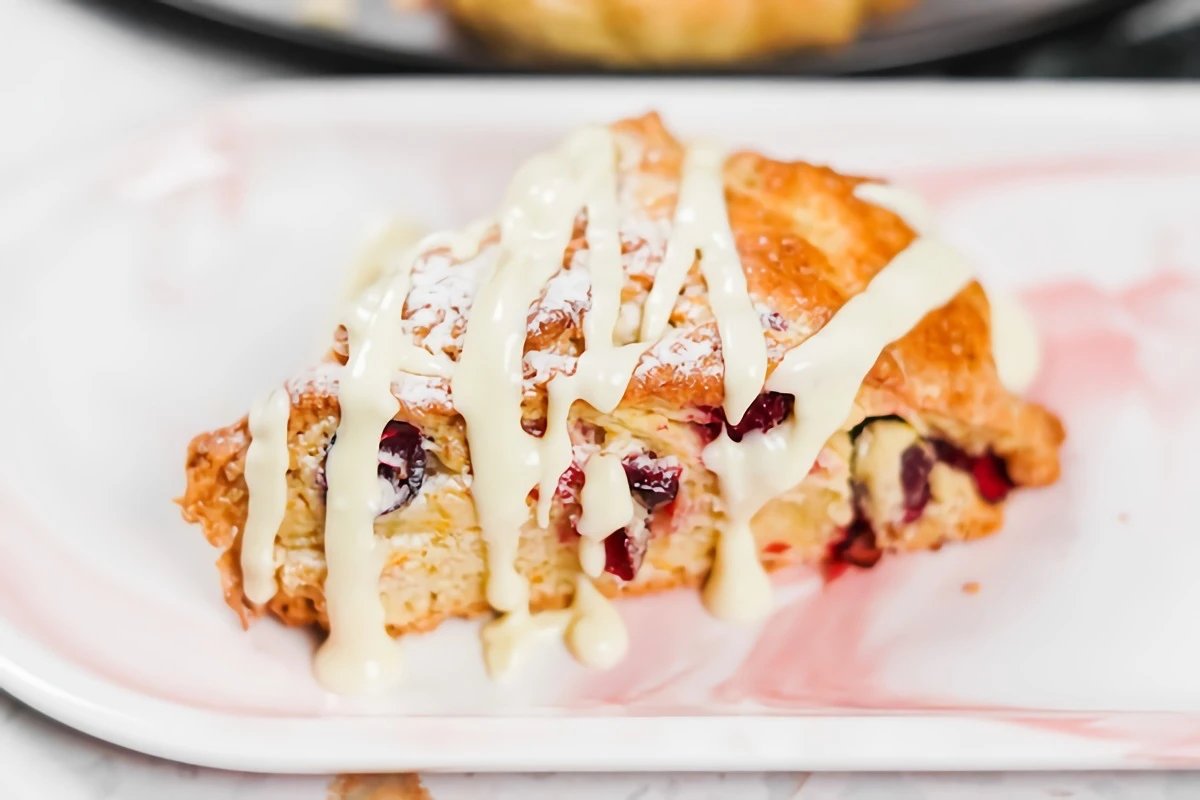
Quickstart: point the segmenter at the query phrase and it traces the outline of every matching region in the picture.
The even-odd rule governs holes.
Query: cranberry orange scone
[[[342,690],[387,677],[397,662],[392,635],[431,629],[448,617],[501,613],[482,634],[490,670],[503,673],[529,632],[559,627],[582,662],[603,666],[621,657],[626,640],[608,597],[702,584],[706,606],[720,617],[756,621],[770,609],[768,570],[792,563],[871,566],[883,554],[979,537],[997,529],[1009,489],[1055,481],[1063,432],[1055,416],[1004,387],[997,367],[1010,353],[993,335],[988,299],[957,253],[934,236],[919,201],[897,189],[811,165],[679,144],[653,115],[580,132],[521,168],[496,216],[456,234],[436,234],[392,256],[337,330],[329,357],[258,404],[246,420],[194,439],[189,449],[183,511],[219,549],[226,599],[245,622],[268,612],[293,625],[319,624],[330,632],[316,659],[319,678]]]
[[[461,25],[516,57],[527,58],[530,53],[621,66],[677,64],[727,63],[805,46],[843,44],[853,39],[867,20],[876,15],[898,11],[915,4],[918,0],[504,0],[448,0],[448,8]]]

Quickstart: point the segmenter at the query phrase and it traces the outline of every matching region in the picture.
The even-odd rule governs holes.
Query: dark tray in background
[[[992,49],[1067,28],[1132,7],[1137,0],[924,0],[914,9],[869,24],[855,43],[839,48],[811,49],[768,60],[732,65],[718,71],[787,74],[846,74],[910,68],[981,50]],[[539,71],[537,64],[506,61],[492,55],[484,46],[463,36],[442,13],[432,10],[399,10],[405,0],[351,0],[356,10],[335,25],[306,19],[305,9],[313,6],[309,0],[159,0],[164,3],[210,19],[305,46],[352,56],[379,67],[472,71]],[[563,72],[562,65],[555,65],[552,71]]]

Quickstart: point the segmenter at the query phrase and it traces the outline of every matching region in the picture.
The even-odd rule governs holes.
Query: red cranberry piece
[[[625,581],[633,581],[644,559],[647,550],[649,536],[645,526],[632,526],[634,530],[625,529],[609,535],[604,541],[606,556],[605,571]]]
[[[931,498],[929,476],[935,462],[926,450],[918,444],[913,444],[902,453],[900,460],[900,476],[905,510],[903,522],[909,523],[919,518]]]
[[[976,459],[972,466],[971,471],[979,491],[984,500],[990,503],[998,503],[1003,501],[1013,487],[1003,460],[990,453]]]
[[[933,442],[938,459],[958,470],[971,473],[981,496],[986,502],[993,503],[1002,502],[1015,485],[1009,476],[1003,459],[990,452],[980,456],[972,456],[950,443],[943,440],[934,440]]]
[[[426,458],[421,435],[417,428],[410,424],[393,420],[387,424],[380,442],[378,476],[388,483],[392,491],[390,497],[385,496],[385,503],[379,514],[387,514],[412,502],[420,490],[425,478]]]
[[[739,443],[745,435],[755,430],[768,431],[782,422],[791,414],[794,404],[794,396],[776,392],[766,392],[758,396],[749,407],[737,425],[729,425],[721,407],[710,409],[714,419],[724,424],[730,438]],[[717,426],[715,438],[721,431]]]
[[[699,435],[704,446],[718,438],[724,425],[723,418],[716,418],[715,413],[712,421],[701,423],[695,423]]]
[[[972,459],[968,454],[946,440],[938,439],[931,440],[937,460],[945,463],[955,469],[962,471],[970,471]]]
[[[875,533],[865,520],[857,519],[851,525],[841,540],[831,544],[825,569],[826,580],[831,580],[844,572],[849,565],[865,569],[875,566],[882,556],[882,550],[878,547]]]
[[[842,560],[852,565],[862,568],[870,568],[876,565],[882,556],[882,550],[878,548],[874,531],[863,522],[850,531],[839,553]]]
[[[788,326],[787,320],[780,314],[775,311],[770,311],[761,316],[762,321],[772,330],[779,332],[787,330]]]
[[[408,423],[393,420],[387,424],[381,437],[378,455],[377,475],[387,486],[386,492],[380,515],[389,513],[408,504],[415,498],[423,483],[426,469],[426,457],[420,433],[417,428]],[[323,494],[328,490],[324,459],[315,477],[315,482]],[[326,449],[326,455],[336,442],[336,433],[331,439]]]
[[[584,479],[583,472],[573,461],[562,474],[559,479],[556,491],[556,496],[565,501],[569,501],[578,497],[580,487],[582,486]]]
[[[681,468],[677,466],[665,466],[652,454],[644,454],[624,460],[622,464],[631,490],[637,500],[646,510],[651,512],[675,499],[679,490]]]
[[[544,437],[546,431],[547,421],[545,417],[539,418],[522,418],[521,423],[522,429],[527,433],[535,437],[540,438]]]

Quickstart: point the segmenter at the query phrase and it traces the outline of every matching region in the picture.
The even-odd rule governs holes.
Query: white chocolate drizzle
[[[493,276],[479,291],[452,384],[455,406],[465,421],[473,475],[472,492],[478,519],[487,548],[487,597],[489,604],[500,612],[528,613],[528,586],[515,567],[521,531],[528,520],[527,496],[541,474],[540,441],[521,427],[522,368],[528,309],[538,298],[544,284],[561,268],[577,215],[605,177],[594,165],[597,158],[614,159],[611,139],[607,131],[589,128],[572,135],[557,151],[536,156],[518,171],[500,214],[500,253]]]
[[[689,149],[684,163],[674,228],[668,244],[667,259],[676,258],[682,264],[692,254],[699,253],[701,272],[707,285],[709,302],[715,317],[724,359],[724,413],[731,424],[737,424],[762,389],[766,377],[768,361],[764,335],[758,312],[754,308],[730,223],[725,198],[723,172],[725,153],[720,149],[699,145]],[[665,313],[668,317],[679,289],[667,295],[668,286],[655,297],[662,283],[656,281],[648,299],[642,332],[652,331],[655,341],[662,334]]]
[[[479,229],[471,229],[459,237],[435,233],[406,253],[380,282],[366,291],[345,322],[350,352],[338,386],[340,414],[336,443],[329,449],[326,462],[327,493],[324,548],[327,570],[324,587],[330,634],[316,655],[315,669],[319,682],[336,692],[354,692],[385,686],[398,678],[401,664],[399,645],[388,636],[378,586],[384,556],[374,533],[374,521],[382,506],[377,472],[379,439],[399,407],[391,387],[397,371],[429,376],[447,373],[447,361],[414,344],[404,331],[403,308],[411,286],[411,273],[419,253],[442,246],[459,251],[478,245]]]
[[[1037,376],[1041,365],[1041,345],[1033,319],[1017,297],[1008,291],[990,286],[987,291],[991,313],[990,333],[994,360],[1001,383],[1013,394],[1024,394]],[[855,194],[858,198],[889,210],[902,218],[916,232],[922,235],[932,235],[935,231],[934,216],[918,196],[884,184],[866,183],[856,187]]]
[[[884,348],[916,326],[926,314],[950,301],[973,277],[961,255],[941,240],[921,235],[884,267],[861,293],[851,298],[821,330],[788,352],[766,383],[766,390],[790,394],[796,399],[792,417],[768,432],[752,432],[736,444],[724,433],[704,450],[704,461],[718,476],[728,519],[719,539],[713,570],[703,592],[706,606],[717,617],[750,621],[758,620],[771,609],[771,588],[760,562],[750,526],[753,517],[769,500],[803,481],[827,440],[844,424],[850,414],[860,387]],[[914,209],[920,201],[898,189],[875,185],[870,194],[872,201],[889,208]]]
[[[723,173],[725,152],[709,146],[698,145],[690,148],[684,161],[674,223],[663,262],[659,268],[645,304],[639,338],[642,343],[652,343],[660,339],[667,330],[671,313],[690,268],[699,254],[701,270],[709,289],[709,298],[720,335],[725,364],[725,399],[723,405],[727,418],[735,425],[760,391],[766,375],[767,357],[762,328],[750,298],[725,204]]]
[[[1041,363],[1041,345],[1035,324],[1029,312],[1019,299],[1007,291],[989,288],[987,294],[991,311],[991,334],[993,355],[1000,380],[1009,391],[1019,395],[1025,393],[1037,377]]]
[[[538,521],[545,527],[558,479],[572,459],[566,419],[575,400],[582,397],[606,412],[619,404],[642,348],[612,346],[623,280],[616,203],[616,146],[608,129],[587,127],[572,135],[557,151],[533,158],[517,173],[500,216],[500,252],[495,273],[477,297],[452,386],[456,408],[465,420],[472,461],[474,503],[487,548],[487,598],[490,606],[507,615],[484,627],[485,657],[493,674],[501,674],[514,660],[507,654],[519,648],[519,641],[542,628],[529,611],[528,585],[515,567],[521,532],[530,517],[526,499],[534,485],[539,485]],[[546,433],[540,441],[521,427],[522,369],[528,310],[550,278],[563,267],[564,255],[580,211],[586,211],[588,253],[593,305],[585,320],[586,349],[572,376],[558,375],[550,382]],[[590,568],[596,564],[595,548],[585,554]]]
[[[634,519],[635,509],[625,471],[620,457],[614,454],[597,453],[590,457],[584,467],[584,481],[580,498],[582,512],[576,527],[580,537],[580,563],[586,575],[598,578],[605,566],[604,538],[624,528]]]
[[[579,662],[586,666],[599,669],[611,668],[622,659],[628,648],[628,635],[622,619],[612,604],[587,577],[580,575],[577,580],[576,592],[571,609],[571,617],[565,632],[567,646]]]
[[[590,307],[583,319],[585,349],[578,360],[573,375],[555,375],[546,386],[548,395],[546,430],[540,442],[541,469],[537,513],[538,524],[544,528],[548,525],[551,505],[559,479],[572,461],[572,446],[568,429],[568,414],[576,401],[584,400],[601,412],[610,413],[621,401],[641,356],[649,345],[641,343],[614,346],[614,337],[621,310],[621,290],[624,284],[617,203],[616,144],[607,129],[586,129],[580,141],[578,170],[582,173],[581,195],[578,201],[587,211],[586,251],[590,285]]]
[[[288,425],[291,406],[289,392],[279,387],[252,408],[248,423],[251,441],[246,454],[244,475],[249,496],[248,511],[242,541],[240,561],[246,598],[255,604],[265,604],[275,595],[277,588],[275,576],[275,540],[286,511],[287,497],[287,471],[289,466]]]
[[[382,505],[377,477],[379,436],[400,407],[391,390],[393,376],[415,347],[402,334],[402,310],[408,287],[408,271],[403,271],[384,285],[369,290],[346,323],[350,355],[339,385],[340,420],[335,444],[329,449],[326,462],[327,493],[324,549],[327,568],[324,589],[330,634],[316,655],[315,668],[319,682],[335,692],[354,692],[386,685],[398,679],[402,661],[399,646],[387,633],[378,585],[383,562],[373,525]]]
[[[935,228],[933,214],[921,198],[915,194],[887,184],[877,183],[863,183],[856,186],[853,193],[858,199],[889,211],[902,219],[916,233],[920,235],[932,234]]]
[[[485,666],[492,677],[501,678],[511,674],[536,640],[551,633],[562,636],[572,655],[584,666],[605,670],[619,662],[628,649],[628,634],[619,613],[586,575],[580,574],[577,578],[574,598],[569,609],[537,613],[510,613],[485,626],[482,633]]]

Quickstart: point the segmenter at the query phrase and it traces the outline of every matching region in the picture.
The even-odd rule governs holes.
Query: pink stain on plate
[[[0,487],[0,513],[6,522],[0,540],[7,543],[7,557],[0,561],[0,614],[32,638],[93,675],[133,691],[189,707],[225,713],[291,717],[310,714],[315,701],[294,691],[300,684],[285,666],[251,650],[226,652],[215,650],[201,663],[184,655],[204,646],[215,635],[222,635],[219,623],[160,604],[85,563],[25,511],[7,489]],[[263,683],[253,684],[235,677],[247,669],[271,675]],[[269,695],[260,691],[263,684],[274,687]],[[151,651],[144,650],[147,641],[157,646]]]
[[[1048,182],[1082,180],[1111,175],[1132,175],[1169,172],[1176,174],[1183,171],[1200,169],[1200,150],[1188,148],[1145,154],[1100,154],[1071,157],[1060,156],[985,164],[972,167],[959,166],[947,171],[925,171],[907,175],[900,173],[895,176],[896,182],[917,188],[926,202],[935,207],[944,206],[961,199],[964,195],[990,191],[1020,184],[1044,184]]]
[[[1032,288],[1022,296],[1036,320],[1043,343],[1044,359],[1041,375],[1031,395],[1052,408],[1067,409],[1094,404],[1108,396],[1132,391],[1143,395],[1154,407],[1175,417],[1183,406],[1193,406],[1200,392],[1200,285],[1195,277],[1169,270],[1120,290],[1106,290],[1082,281]]]
[[[752,699],[768,706],[818,708],[823,707],[901,709],[926,706],[926,701],[895,694],[884,687],[882,678],[886,668],[886,646],[867,647],[870,625],[896,583],[903,579],[907,565],[902,558],[891,557],[870,570],[853,569],[821,587],[818,592],[781,609],[767,621],[752,651],[735,673],[713,690],[714,697],[729,704]]]

